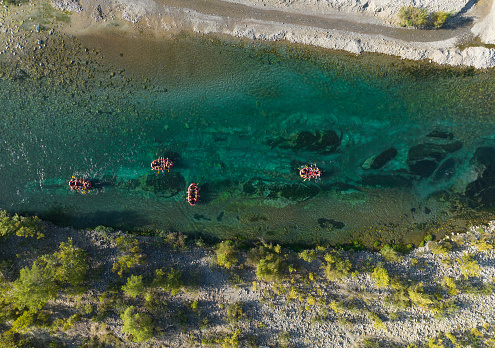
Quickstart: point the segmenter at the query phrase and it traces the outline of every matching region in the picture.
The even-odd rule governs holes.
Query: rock
[[[397,156],[398,152],[395,148],[391,148],[383,152],[376,157],[373,162],[370,166],[371,169],[378,169],[382,167]]]
[[[51,2],[53,7],[58,10],[61,11],[78,12],[82,11],[82,8],[79,3],[78,0],[52,0]]]
[[[105,18],[104,17],[104,16],[102,8],[100,4],[99,3],[93,12],[92,16],[95,20],[97,22]]]
[[[302,202],[315,196],[320,192],[320,188],[315,184],[308,182],[301,182],[297,183],[289,182],[279,182],[257,178],[252,178],[243,185],[243,190],[244,194],[257,197],[275,199],[284,198],[292,202]]]
[[[341,139],[335,131],[331,130],[327,130],[325,131],[302,131],[291,136],[287,139],[276,139],[278,140],[268,142],[272,148],[276,146],[283,148],[298,150],[314,151],[323,154],[331,153],[335,152],[341,143]]]
[[[444,131],[435,130],[430,133],[426,135],[426,137],[435,138],[452,140],[454,137],[453,133],[445,131]]]
[[[413,163],[409,165],[409,170],[411,174],[417,175],[423,177],[428,177],[432,175],[435,171],[438,165],[438,161],[432,160],[427,159],[425,160],[420,160]]]
[[[186,185],[185,179],[181,174],[177,173],[162,172],[162,173],[145,174],[137,179],[124,182],[125,183],[118,184],[119,188],[130,191],[135,193],[150,194],[156,197],[163,198],[168,198],[176,195],[185,189]]]
[[[321,228],[332,228],[341,229],[346,226],[345,225],[343,222],[335,221],[337,220],[323,218],[319,218],[317,221]]]
[[[427,144],[419,144],[414,146],[409,149],[407,161],[410,162],[426,159],[433,159],[438,162],[444,159],[447,155],[441,145],[435,144],[425,143]]]
[[[435,181],[448,181],[452,179],[455,175],[456,166],[456,162],[454,158],[448,158],[447,160],[443,161],[439,168],[436,171],[433,177],[434,182]]]
[[[479,164],[486,166],[490,165],[495,163],[495,148],[493,147],[487,147],[483,146],[485,147],[479,147],[476,149],[474,154],[471,160],[472,163]]]
[[[484,206],[495,206],[495,164],[490,164],[476,180],[467,185],[465,192],[465,196],[471,199]]]
[[[362,180],[362,184],[366,186],[380,187],[395,188],[400,187],[407,188],[412,187],[413,180],[409,177],[404,175],[398,174],[373,174],[364,176]]]

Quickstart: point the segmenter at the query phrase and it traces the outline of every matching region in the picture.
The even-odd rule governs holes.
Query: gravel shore
[[[197,346],[239,331],[240,346],[255,347],[270,346],[310,347],[405,346],[413,343],[420,347],[425,346],[428,339],[443,339],[444,347],[455,347],[454,342],[444,337],[457,338],[461,343],[472,332],[477,332],[478,340],[491,338],[495,321],[495,296],[492,291],[495,277],[495,253],[494,249],[495,221],[486,226],[470,228],[466,233],[448,237],[439,243],[430,243],[392,261],[387,261],[381,253],[363,250],[341,251],[340,258],[351,261],[353,273],[337,281],[328,281],[322,268],[324,264],[323,255],[333,249],[319,249],[317,258],[311,262],[304,261],[295,253],[282,249],[282,254],[298,270],[276,283],[258,280],[254,268],[243,265],[247,258],[244,252],[239,253],[239,264],[229,271],[217,265],[214,248],[185,244],[180,235],[130,236],[137,240],[145,262],[131,271],[148,279],[157,268],[180,270],[184,284],[183,290],[176,295],[161,294],[157,303],[166,303],[166,309],[146,307],[143,295],[135,299],[125,298],[123,304],[116,297],[110,311],[101,296],[105,293],[115,294],[126,279],[117,276],[111,267],[121,253],[115,241],[124,233],[103,228],[78,231],[71,228],[60,228],[47,223],[44,238],[36,242],[36,248],[19,238],[12,238],[7,249],[15,251],[18,260],[25,260],[15,267],[27,266],[34,257],[51,251],[60,243],[72,237],[75,246],[84,249],[90,261],[92,284],[81,297],[62,296],[45,307],[57,317],[76,314],[85,305],[91,305],[95,312],[82,316],[71,329],[57,331],[56,337],[67,347],[78,347],[88,336],[102,336],[101,325],[105,324],[106,335],[112,336],[126,346],[137,347],[122,330],[123,322],[119,315],[123,305],[132,305],[153,316],[154,338],[146,343],[146,347],[178,347]],[[376,266],[386,269],[391,279],[416,286],[420,284],[429,298],[450,304],[448,310],[438,310],[431,306],[401,306],[386,300],[397,291],[395,284],[379,288],[371,272]],[[480,268],[477,273],[466,278],[461,259],[468,253]],[[241,309],[241,314],[233,320],[228,309],[237,304]],[[444,282],[446,276],[458,284],[456,291],[451,292]],[[46,334],[46,329],[35,329],[29,334],[39,338]],[[449,244],[452,248],[439,251],[438,246]],[[104,316],[96,320],[103,308],[107,308]],[[198,309],[191,309],[191,304],[198,300]]]
[[[325,1],[307,0],[286,1],[270,0],[236,0],[232,1],[212,0],[203,1],[149,0],[136,1],[118,0],[53,0],[57,8],[73,11],[72,34],[82,29],[87,30],[97,29],[105,26],[105,22],[117,17],[152,30],[160,35],[167,34],[172,35],[183,30],[192,30],[198,33],[228,35],[255,40],[283,40],[355,53],[374,52],[397,56],[405,59],[420,60],[426,59],[441,64],[473,66],[477,68],[487,68],[495,66],[495,50],[485,45],[495,42],[494,11],[490,0],[478,1],[456,0],[442,1],[436,0],[412,1],[408,0],[390,1],[329,0]],[[403,6],[414,6],[424,8],[431,12],[436,11],[452,12],[452,16],[445,29],[426,30],[399,28],[397,24],[397,14]],[[477,37],[481,42],[473,41]]]

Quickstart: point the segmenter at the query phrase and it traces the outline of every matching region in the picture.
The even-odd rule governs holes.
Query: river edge
[[[182,31],[192,31],[202,34],[226,35],[253,40],[276,41],[284,41],[350,52],[358,55],[364,52],[380,53],[399,57],[403,59],[424,60],[440,64],[456,66],[473,66],[477,68],[489,68],[495,66],[495,49],[482,43],[492,43],[492,20],[494,13],[492,4],[486,0],[474,5],[461,0],[448,2],[456,19],[448,29],[426,30],[396,28],[395,20],[401,4],[392,5],[386,2],[387,6],[374,12],[357,9],[354,2],[335,1],[333,7],[315,10],[314,6],[310,3],[283,6],[273,1],[259,3],[254,1],[234,2],[210,0],[204,3],[177,3],[170,0],[147,1],[137,2],[101,0],[95,1],[67,1],[53,0],[54,5],[60,9],[72,11],[71,33],[98,29],[117,19],[122,19],[128,23],[130,28],[141,30],[150,30],[157,35],[173,36]],[[438,7],[434,0],[422,4],[426,8]]]

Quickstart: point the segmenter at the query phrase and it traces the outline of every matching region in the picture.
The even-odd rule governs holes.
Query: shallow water
[[[199,233],[221,238],[237,236],[278,240],[287,243],[323,241],[342,243],[353,239],[403,242],[419,240],[427,229],[454,225],[452,218],[466,213],[454,201],[474,211],[484,211],[493,204],[479,196],[490,196],[491,185],[484,180],[467,196],[463,194],[467,186],[481,175],[492,162],[473,159],[476,148],[493,145],[495,122],[492,112],[495,84],[492,73],[475,72],[469,69],[441,69],[430,65],[371,55],[357,56],[289,45],[229,42],[183,35],[172,40],[135,39],[107,35],[108,43],[101,37],[81,37],[86,46],[100,42],[99,54],[105,58],[96,72],[51,86],[51,79],[37,80],[29,77],[0,79],[1,120],[0,177],[0,207],[12,212],[34,213],[60,224],[89,227],[103,224],[126,229],[155,229]],[[72,176],[92,178],[95,189],[85,194],[71,191],[66,183]],[[323,172],[322,180],[305,183],[298,175],[298,167],[315,163]],[[157,174],[150,169],[150,162],[161,155],[176,160],[171,172]],[[193,208],[185,201],[187,184],[200,183],[200,203]],[[380,168],[366,169],[379,154],[393,147],[397,154]],[[326,147],[314,139],[325,132],[330,139]]]

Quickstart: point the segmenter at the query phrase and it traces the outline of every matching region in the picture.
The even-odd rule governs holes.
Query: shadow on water
[[[136,211],[97,211],[90,213],[82,213],[78,212],[76,207],[59,204],[54,204],[43,212],[38,213],[25,211],[23,214],[28,215],[37,215],[43,220],[49,221],[60,226],[71,226],[79,229],[95,227],[101,225],[125,230],[129,230],[143,226],[146,222],[145,218],[137,213]]]

